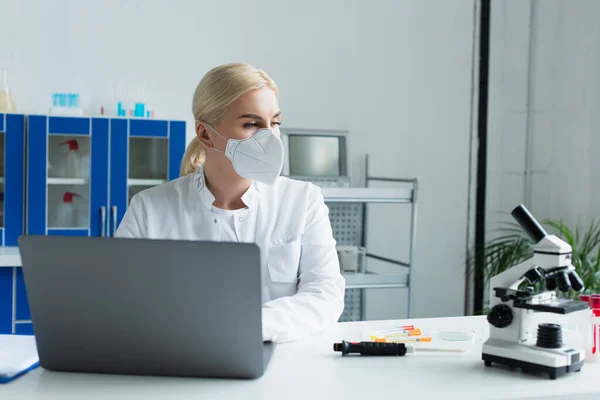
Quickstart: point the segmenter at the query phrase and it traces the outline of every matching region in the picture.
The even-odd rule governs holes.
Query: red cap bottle
[[[77,140],[73,139],[66,141],[61,143],[60,145],[69,145],[69,150],[72,151],[77,151],[79,148]]]
[[[65,192],[63,196],[63,203],[72,203],[73,201],[73,197],[83,197],[75,193],[69,192]]]
[[[593,294],[595,295],[591,295],[591,300],[590,305],[592,309],[600,311],[600,295],[598,294]]]

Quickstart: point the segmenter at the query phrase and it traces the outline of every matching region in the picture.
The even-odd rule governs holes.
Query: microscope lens
[[[554,278],[552,277],[548,277],[545,282],[546,285],[546,289],[552,291],[556,289],[557,288],[557,284]]]
[[[558,272],[555,276],[556,283],[558,287],[559,290],[563,292],[567,292],[569,290],[570,286],[569,278],[565,272]]]
[[[569,274],[569,280],[572,288],[576,291],[580,291],[582,290],[584,286],[583,282],[576,272],[572,270]]]

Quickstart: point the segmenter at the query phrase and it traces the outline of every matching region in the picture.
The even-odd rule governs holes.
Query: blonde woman
[[[274,81],[264,72],[244,64],[229,64],[214,68],[205,75],[195,90],[192,108],[195,121],[196,136],[189,145],[181,167],[183,177],[135,195],[116,234],[121,237],[248,242],[256,243],[262,252],[263,337],[264,341],[283,342],[296,340],[325,329],[338,321],[343,310],[345,282],[341,274],[327,208],[319,188],[312,184],[279,177],[283,163],[283,149],[279,129],[281,114],[278,103],[279,90]]]

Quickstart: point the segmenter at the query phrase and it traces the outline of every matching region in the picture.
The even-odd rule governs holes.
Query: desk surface
[[[481,343],[488,334],[488,325],[483,317],[460,317],[456,318],[425,319],[406,321],[388,321],[341,323],[332,330],[301,341],[277,346],[267,370],[262,378],[252,381],[124,376],[50,372],[40,368],[6,385],[0,385],[0,398],[17,400],[44,399],[78,400],[83,399],[217,399],[221,400],[238,399],[347,399],[365,400],[371,398],[380,400],[408,397],[418,399],[530,399],[557,396],[551,398],[570,398],[577,393],[577,400],[600,399],[600,359],[586,360],[581,372],[568,374],[553,381],[546,376],[537,376],[495,367],[486,368],[480,357]],[[440,342],[436,345],[467,347],[469,351],[458,355],[408,355],[404,357],[390,357],[342,356],[332,351],[334,341],[363,339],[374,330],[402,325],[412,323],[423,329],[475,330],[479,338],[467,346],[462,342]]]
[[[19,249],[16,245],[13,247],[0,247],[0,267],[14,267],[21,266],[21,259]]]

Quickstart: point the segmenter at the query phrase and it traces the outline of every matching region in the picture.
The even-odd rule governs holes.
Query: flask
[[[12,113],[16,112],[16,109],[14,101],[8,85],[8,73],[7,69],[2,68],[4,69],[0,69],[0,113]]]

